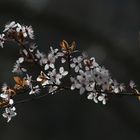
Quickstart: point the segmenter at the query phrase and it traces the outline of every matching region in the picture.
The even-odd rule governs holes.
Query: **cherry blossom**
[[[16,27],[17,27],[17,25],[15,21],[13,21],[5,25],[5,29],[2,31],[5,32]]]
[[[135,82],[131,80],[129,83],[130,88],[132,88],[132,89],[136,87],[136,86]]]
[[[5,107],[5,112],[1,115],[5,118],[7,118],[7,122],[10,122],[12,117],[14,117],[18,114],[15,112],[16,108],[14,107],[7,107],[6,109]]]
[[[25,28],[28,36],[29,36],[30,39],[34,39],[34,32],[32,26],[26,26]]]
[[[73,67],[76,73],[82,68],[82,64],[81,63],[83,59],[82,60],[82,56],[78,56],[80,57],[74,58],[72,59],[72,63],[70,65],[72,69]]]

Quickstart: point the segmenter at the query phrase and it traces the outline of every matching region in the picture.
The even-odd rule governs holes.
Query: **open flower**
[[[100,94],[96,92],[94,93],[95,92],[90,92],[87,98],[90,100],[93,100],[95,103],[102,102],[103,105],[107,104],[106,103],[106,95],[102,93],[103,94],[98,95]]]
[[[92,100],[96,103],[98,103],[98,99],[97,96],[98,98],[98,93],[97,92],[93,93],[95,92],[90,92],[87,98],[87,99]]]
[[[131,80],[129,83],[130,88],[133,89],[137,86],[136,85],[135,82]]]
[[[35,51],[38,46],[34,43],[35,44],[30,44],[29,50],[31,53]]]
[[[51,53],[49,54],[48,55],[48,56],[45,63],[46,63],[44,69],[47,70],[50,68],[54,69],[55,65],[54,67],[55,59],[55,58]]]
[[[27,86],[29,86],[30,89],[32,86],[32,76],[30,76],[27,74],[25,78],[25,79]]]
[[[26,69],[21,67],[21,61],[23,60],[18,60],[15,64],[12,71],[14,73],[22,74],[23,72],[27,72],[27,70]]]
[[[71,90],[74,90],[75,88],[80,90],[80,94],[82,94],[86,91],[90,92],[88,91],[94,91],[95,89],[95,82],[93,78],[91,76],[90,72],[87,71],[85,72],[81,70],[80,69],[79,74],[76,78],[71,78],[72,85],[71,86]]]
[[[7,122],[8,122],[12,119],[11,118],[16,116],[18,114],[15,112],[16,108],[14,107],[7,107],[6,109],[5,107],[5,112],[1,115],[5,118],[7,118]]]
[[[48,74],[50,78],[50,82],[57,84],[55,85],[60,85],[61,81],[60,80],[69,73],[67,72],[69,71],[65,71],[63,67],[60,67],[59,69],[59,73],[56,72],[56,69],[53,69],[53,70],[48,73],[50,74]]]
[[[30,89],[29,95],[35,94],[39,94],[40,93],[40,89],[38,85],[36,86],[31,86],[31,91]]]
[[[73,67],[76,73],[80,71],[79,70],[82,68],[82,64],[81,64],[83,59],[82,58],[80,55],[78,58],[74,58],[72,59],[72,63],[70,65],[72,69]]]
[[[27,33],[27,35],[28,35],[30,39],[34,39],[34,32],[32,26],[26,26],[25,29]]]
[[[42,86],[45,86],[50,84],[50,78],[42,71],[41,71],[39,76],[37,78],[37,82],[40,82]]]
[[[57,91],[58,87],[59,86],[51,85],[49,87],[49,93],[53,94]]]
[[[58,52],[60,51],[56,48],[57,49],[53,49],[51,46],[50,48],[51,52],[49,53],[56,59],[61,56],[65,56],[64,55],[62,52]]]
[[[2,31],[5,32],[11,29],[16,27],[18,25],[14,22],[16,21],[13,21],[5,25],[5,29]]]
[[[21,37],[21,39],[25,38],[28,36],[26,29],[26,27],[19,24],[17,24],[16,31],[17,32],[19,37]],[[22,37],[23,37],[24,38],[22,38]]]
[[[100,103],[101,101],[104,106],[106,103],[106,95],[104,94],[102,94],[98,96],[98,101],[99,99]]]

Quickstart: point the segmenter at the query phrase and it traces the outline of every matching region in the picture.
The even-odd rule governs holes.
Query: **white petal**
[[[81,87],[80,90],[80,95],[81,95],[85,92],[85,88],[83,87]]]
[[[75,69],[76,74],[79,70],[79,66],[76,66]]]
[[[25,50],[24,48],[23,52],[27,57],[28,54],[27,50]]]
[[[68,71],[65,71],[61,74],[64,76],[66,76],[68,73]]]
[[[78,83],[76,83],[75,86],[77,89],[80,89],[82,85]]]
[[[119,93],[119,88],[118,87],[114,89],[114,93]]]
[[[61,57],[61,62],[64,63],[66,62],[66,59],[62,58]]]
[[[42,81],[42,78],[38,77],[37,76],[37,81],[40,82]]]
[[[64,68],[62,67],[60,67],[59,72],[60,73],[62,74],[64,72]]]
[[[83,78],[81,75],[77,75],[77,80],[81,81]]]
[[[87,99],[92,100],[93,98],[93,93],[90,93],[87,98]]]
[[[47,80],[43,82],[42,85],[43,86],[50,84],[49,83],[49,81]]]
[[[17,109],[14,107],[13,106],[11,110],[15,111]]]
[[[47,63],[44,68],[46,70],[48,70],[49,69],[49,65]]]
[[[82,57],[80,55],[78,58],[78,59],[79,64],[82,60]]]
[[[74,68],[76,66],[75,63],[73,63],[69,65],[71,66],[69,67]]]
[[[77,59],[75,58],[73,58],[73,62],[76,63],[77,63]]]
[[[98,101],[96,97],[93,98],[93,99],[95,103],[98,103]]]
[[[106,103],[106,99],[104,99],[102,103],[103,103],[104,106]]]
[[[56,79],[61,79],[62,77],[62,75],[61,74],[57,74],[56,77]]]
[[[75,84],[72,84],[71,86],[71,90],[74,90],[75,88]]]
[[[22,57],[21,57],[18,59],[19,63],[23,63],[24,62],[24,58]]]
[[[23,68],[20,69],[24,72],[27,72],[27,69]]]
[[[11,121],[11,117],[9,115],[8,118],[7,122],[10,122]]]
[[[52,63],[51,62],[50,66],[53,70],[54,68],[54,64]]]
[[[61,84],[61,81],[58,79],[56,79],[56,84],[59,85]]]
[[[8,98],[8,94],[2,93],[0,96],[2,98],[7,100]]]
[[[89,91],[93,91],[93,87],[89,86],[91,85],[86,85],[86,90]]]
[[[102,95],[98,97],[99,102],[100,101],[103,101],[104,97],[104,95],[103,97]]]
[[[9,102],[10,106],[11,105],[14,103],[13,99],[10,99]]]

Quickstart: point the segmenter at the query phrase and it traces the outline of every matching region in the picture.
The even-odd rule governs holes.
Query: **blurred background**
[[[120,82],[128,83],[130,79],[134,80],[140,86],[139,71],[140,73],[140,38],[139,34],[140,28],[140,0],[106,0],[108,1],[100,0],[43,0],[0,0],[0,30],[2,31],[6,23],[14,20],[21,23],[33,26],[35,33],[36,42],[40,48],[40,50],[48,50],[49,46],[58,47],[60,42],[64,39],[69,42],[76,41],[79,49],[87,52],[90,56],[94,56],[99,64],[104,66],[109,69],[112,76]],[[0,140],[33,140],[84,140],[102,139],[115,140],[125,140],[123,139],[132,140],[130,139],[136,140],[140,139],[140,102],[134,97],[115,97],[108,101],[107,106],[100,105],[88,100],[83,96],[78,95],[78,93],[72,92],[70,93],[63,92],[54,95],[50,95],[40,100],[25,104],[20,104],[17,108],[18,115],[8,125],[6,121],[0,116]],[[0,70],[1,68],[0,77],[0,83],[6,82],[10,84],[11,76],[11,70],[18,56],[18,49],[16,45],[6,45],[3,49],[0,50]]]

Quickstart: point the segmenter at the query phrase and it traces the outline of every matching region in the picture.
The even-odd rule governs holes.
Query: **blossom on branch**
[[[18,114],[15,112],[16,108],[14,107],[6,107],[5,110],[6,111],[2,114],[4,118],[7,118],[7,122],[9,122],[12,118],[13,117],[14,117]]]
[[[13,21],[5,25],[5,28],[0,36],[0,47],[3,48],[4,43],[10,41],[17,43],[19,47],[19,53],[20,55],[15,64],[12,71],[13,72],[14,86],[8,86],[5,82],[1,88],[0,99],[0,108],[5,110],[2,116],[9,122],[13,117],[17,115],[16,110],[14,106],[18,104],[35,100],[44,97],[48,94],[54,94],[60,91],[64,90],[77,90],[80,95],[86,94],[88,100],[92,100],[96,103],[102,103],[103,105],[107,104],[108,96],[126,95],[133,96],[140,98],[140,93],[136,85],[133,81],[130,81],[128,85],[121,83],[117,82],[117,80],[113,80],[108,70],[97,63],[94,57],[90,58],[86,55],[77,50],[75,40],[70,44],[64,39],[60,44],[60,48],[55,48],[51,47],[48,53],[41,52],[38,47],[34,41],[34,32],[32,26],[28,26],[19,24]],[[15,100],[17,96],[23,95],[24,94],[30,95],[29,99],[24,99],[19,101]],[[31,66],[36,66],[39,73],[29,73]],[[34,97],[33,99],[30,97]]]

